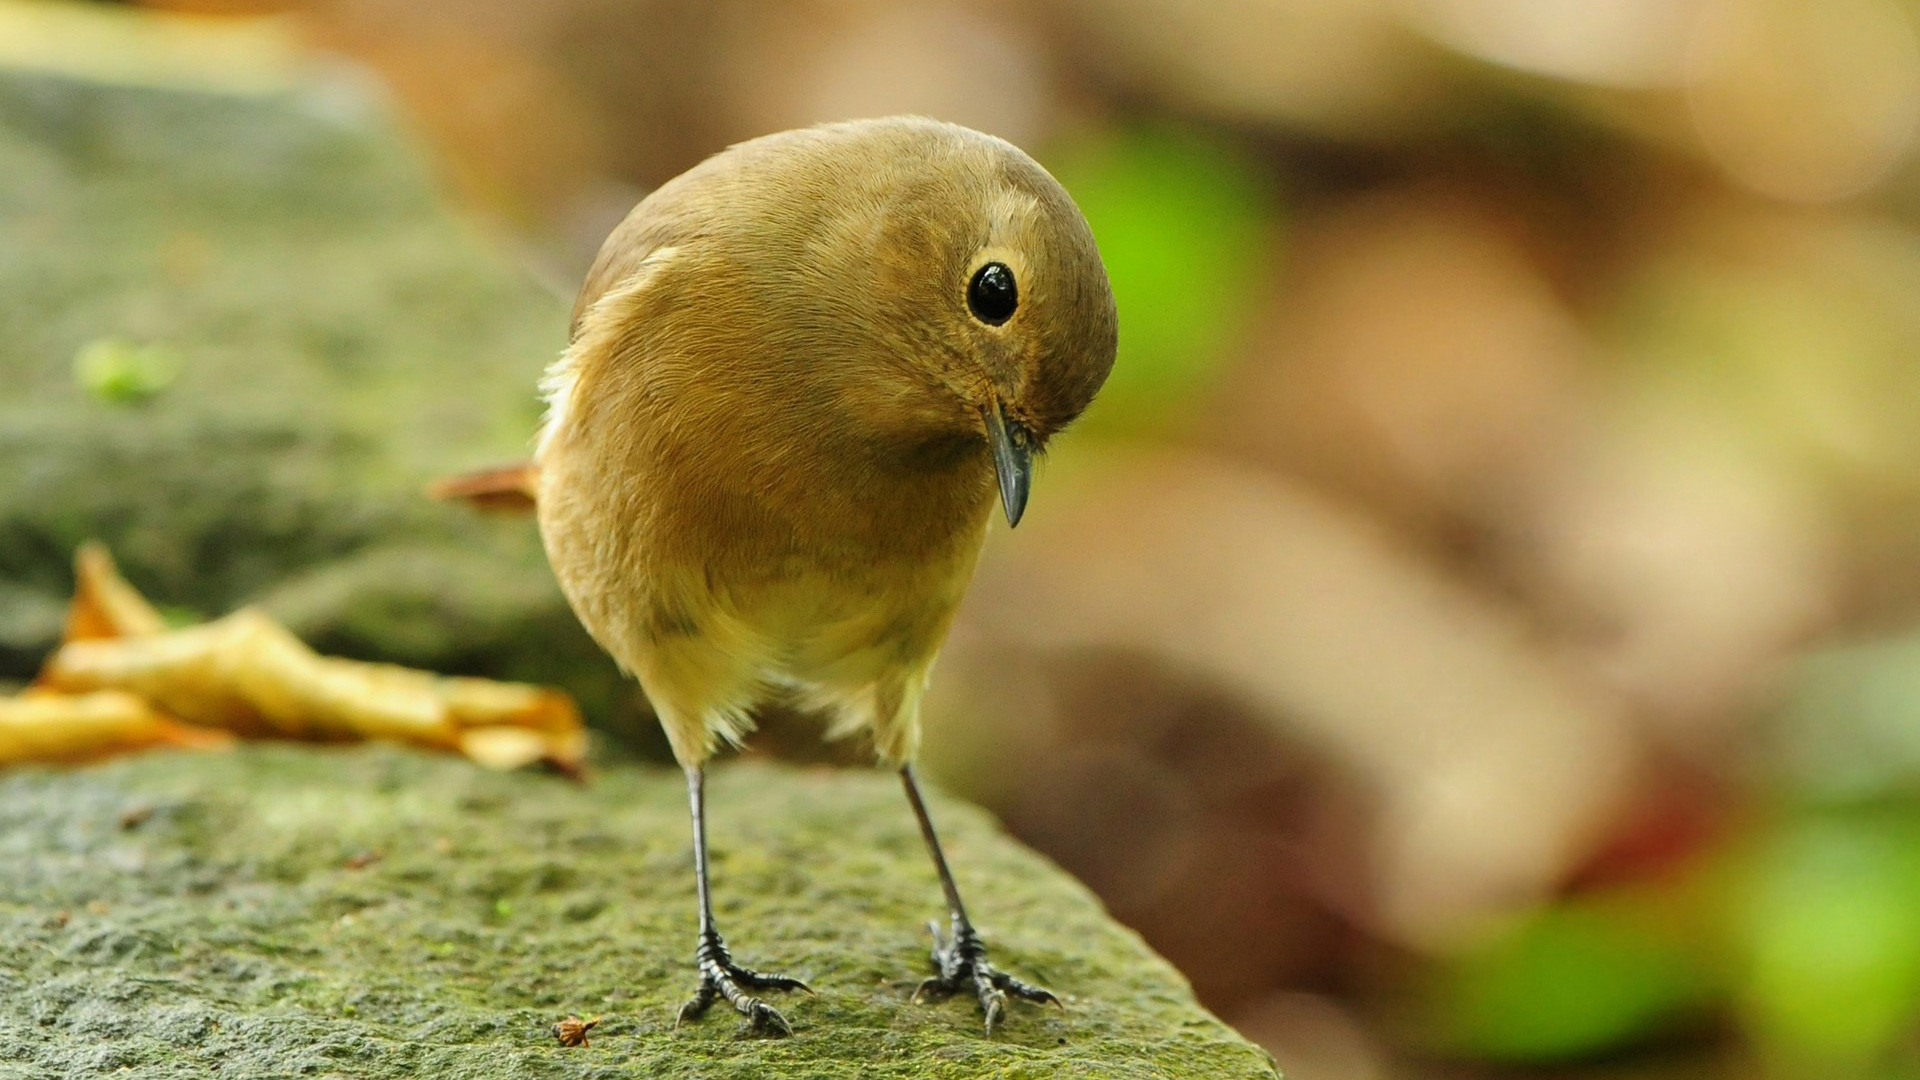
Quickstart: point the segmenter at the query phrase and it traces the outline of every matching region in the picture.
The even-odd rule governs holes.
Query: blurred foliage
[[[1696,1012],[1711,999],[1717,984],[1698,952],[1702,942],[1664,912],[1659,897],[1624,895],[1583,901],[1527,915],[1519,925],[1493,934],[1483,943],[1467,947],[1448,964],[1437,991],[1440,1028],[1435,1037],[1454,1052],[1508,1061],[1565,1061],[1602,1054],[1673,1030],[1677,1019]]]
[[[1920,637],[1907,635],[1834,646],[1807,656],[1783,704],[1769,720],[1766,735],[1780,781],[1793,789],[1828,798],[1870,799],[1911,797],[1920,792],[1920,724],[1915,724],[1915,704],[1920,701]]]
[[[1111,376],[1085,426],[1098,432],[1164,433],[1191,422],[1193,405],[1214,385],[1245,336],[1271,267],[1280,223],[1275,200],[1254,161],[1228,143],[1192,129],[1160,126],[1113,130],[1063,143],[1044,155],[1046,165],[1074,195],[1096,233],[1122,320],[1120,351]]]
[[[1886,1061],[1887,1055],[1908,1040],[1920,993],[1920,813],[1905,807],[1893,812],[1818,815],[1791,823],[1761,841],[1736,898],[1733,926],[1746,966],[1737,994],[1742,1017],[1762,1044],[1789,1061],[1831,1075],[1865,1075]]]
[[[1518,1063],[1549,1063],[1593,1059],[1703,1035],[1716,1014],[1738,1024],[1788,1076],[1866,1077],[1912,1066],[1912,1020],[1920,1006],[1920,806],[1881,803],[1788,812],[1754,830],[1723,856],[1653,883],[1583,895],[1538,911],[1466,948],[1446,961],[1434,990],[1431,1036],[1450,1053]]]
[[[1920,243],[1883,226],[1854,226],[1828,231],[1781,222],[1722,222],[1690,249],[1652,260],[1623,291],[1614,313],[1618,346],[1654,394],[1696,395],[1734,420],[1738,427],[1784,464],[1815,470],[1826,481],[1913,484],[1911,463],[1920,453],[1920,441],[1909,410],[1920,394],[1920,312],[1906,288],[1920,278]]]

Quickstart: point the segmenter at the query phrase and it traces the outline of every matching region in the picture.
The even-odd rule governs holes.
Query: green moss
[[[136,756],[82,771],[19,769],[0,778],[0,1074],[16,1063],[35,1075],[78,1076],[130,1066],[145,1076],[269,1076],[602,1077],[1231,1078],[1273,1076],[1267,1057],[1196,1006],[1183,980],[1064,873],[1004,837],[978,809],[935,799],[970,906],[1002,964],[1067,994],[1066,1010],[1019,1005],[991,1039],[970,999],[912,1004],[908,994],[927,969],[925,920],[940,914],[939,890],[898,787],[888,775],[743,763],[717,769],[709,793],[718,915],[740,960],[803,976],[819,993],[781,1001],[796,1033],[784,1041],[748,1037],[726,1009],[676,1030],[673,1013],[690,988],[695,918],[682,778],[671,770],[609,767],[585,787],[538,775],[485,773],[457,759],[392,749],[255,746],[230,754]],[[562,1049],[547,1030],[566,1014],[605,1015],[589,1047]]]

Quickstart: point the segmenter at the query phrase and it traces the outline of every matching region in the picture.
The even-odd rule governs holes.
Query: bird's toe
[[[945,936],[937,924],[931,926],[934,942],[931,956],[938,973],[923,980],[911,997],[916,1002],[929,997],[947,997],[971,982],[990,1034],[1004,1018],[1009,997],[1040,1003],[1063,1004],[1058,996],[1049,990],[1026,982],[996,968],[988,960],[985,945],[971,926],[957,921],[952,937]]]
[[[770,1005],[757,999],[749,999],[750,1004],[742,1010],[749,1020],[749,1027],[752,1031],[776,1037],[784,1037],[792,1034],[791,1025],[781,1013]]]

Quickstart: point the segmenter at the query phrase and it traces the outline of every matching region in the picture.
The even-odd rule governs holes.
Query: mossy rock
[[[564,684],[583,698],[593,719],[645,740],[654,730],[566,608],[527,519],[491,519],[423,497],[430,478],[525,457],[540,414],[536,378],[565,342],[568,299],[540,286],[482,230],[443,205],[423,157],[364,86],[338,78],[299,82],[269,93],[232,93],[115,85],[0,68],[0,481],[0,683],[27,679],[56,641],[76,544],[104,539],[135,584],[181,615],[218,615],[244,604],[264,605],[320,650],[455,672]]]
[[[381,747],[340,749],[255,745],[231,753],[138,755],[84,770],[14,769],[0,783],[0,1076],[83,1076],[129,1069],[141,1077],[358,1077],[1273,1078],[1269,1057],[1199,1008],[1182,978],[1063,872],[1005,837],[981,811],[936,796],[933,804],[970,906],[999,963],[1065,994],[1066,1009],[1018,1004],[990,1037],[971,999],[911,1003],[910,992],[928,968],[926,920],[941,913],[940,891],[897,783],[885,774],[745,762],[719,768],[708,785],[718,917],[740,960],[805,977],[818,992],[779,1001],[795,1030],[790,1039],[753,1038],[724,1006],[676,1029],[673,1016],[692,985],[695,908],[683,779],[672,769],[612,765],[581,786],[543,775],[486,773],[456,758]],[[586,1047],[562,1048],[549,1028],[568,1014],[605,1015]]]

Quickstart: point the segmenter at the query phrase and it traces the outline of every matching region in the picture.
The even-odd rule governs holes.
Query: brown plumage
[[[1015,522],[1025,504],[1029,456],[1086,407],[1110,370],[1117,340],[1114,305],[1090,229],[1062,187],[1015,146],[964,128],[917,118],[885,118],[780,133],[731,147],[653,192],[607,239],[574,309],[571,345],[546,378],[550,412],[536,449],[539,526],[560,584],[588,630],[644,687],[691,782],[702,900],[701,989],[687,1016],[723,995],[762,1028],[784,1032],[785,1020],[741,987],[798,985],[731,965],[707,905],[700,769],[720,744],[744,737],[754,704],[781,695],[832,714],[835,733],[869,732],[881,760],[901,769],[948,889],[955,938],[935,951],[942,970],[927,989],[976,986],[991,1027],[1007,992],[1052,997],[992,970],[964,915],[911,780],[922,691],[983,542],[997,492]]]

